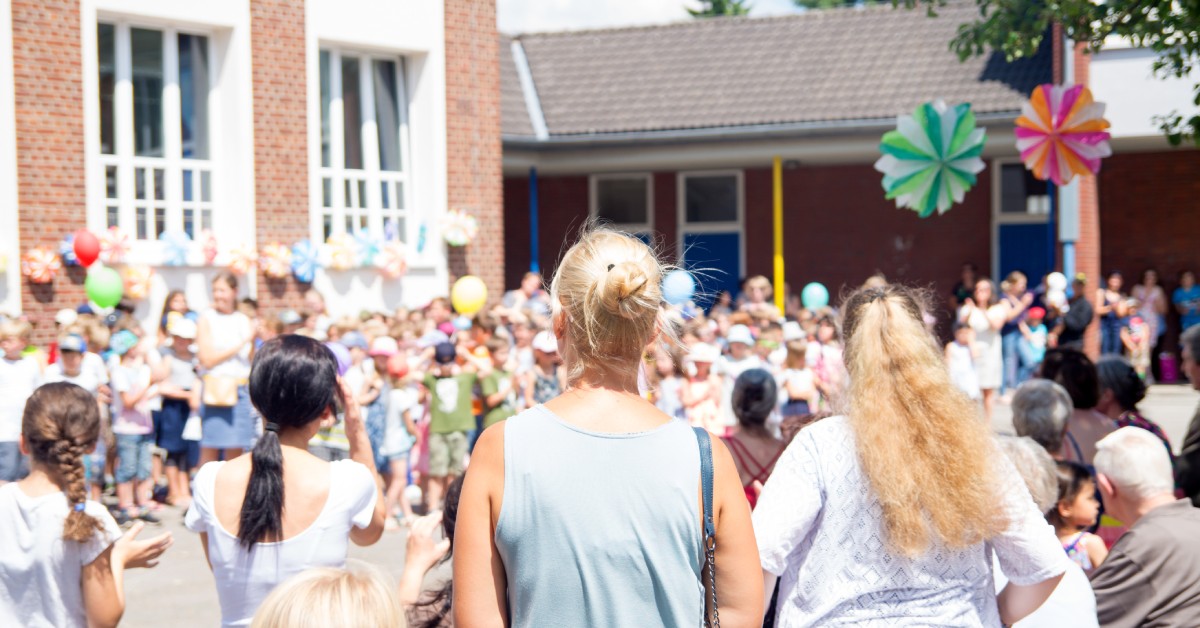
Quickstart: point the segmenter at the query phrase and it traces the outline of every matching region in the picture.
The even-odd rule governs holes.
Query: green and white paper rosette
[[[882,182],[888,200],[895,200],[898,207],[908,207],[923,217],[944,213],[964,198],[965,194],[977,181],[976,175],[986,167],[981,158],[986,130],[975,127],[975,119],[969,104],[963,103],[949,108],[939,100],[918,107],[913,114],[897,117],[897,129],[884,134],[880,146],[883,155],[873,166],[884,175]]]

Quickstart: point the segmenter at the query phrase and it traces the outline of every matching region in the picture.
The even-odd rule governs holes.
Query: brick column
[[[503,294],[505,258],[500,131],[499,39],[496,27],[495,0],[445,0],[445,49],[447,124],[447,176],[449,208],[466,210],[476,217],[479,225],[478,237],[463,251],[450,250],[451,281],[463,274],[476,274],[487,284],[492,302]]]
[[[268,244],[278,242],[288,246],[309,236],[309,184],[306,89],[305,9],[304,3],[287,0],[250,0],[253,98],[254,157],[256,246],[261,250]],[[290,277],[280,280],[267,279],[260,271],[257,296],[264,313],[273,313],[289,307],[300,308],[303,292],[309,287]]]
[[[1077,272],[1083,272],[1087,277],[1087,294],[1090,299],[1104,282],[1100,265],[1101,238],[1100,227],[1098,191],[1096,176],[1079,177],[1079,220],[1080,232],[1075,252]],[[1084,44],[1076,44],[1074,51],[1074,79],[1076,84],[1088,85],[1089,81],[1089,69],[1090,57],[1085,51]],[[1093,324],[1088,329],[1085,336],[1085,351],[1094,358],[1099,355],[1100,342],[1098,324]]]
[[[84,159],[84,131],[80,9],[78,0],[11,0],[18,187],[18,220],[21,251],[12,252],[10,272],[19,272],[20,254],[36,246],[46,246],[56,250],[61,237],[86,225]],[[21,285],[22,310],[35,322],[34,342],[42,346],[54,338],[53,314],[60,308],[75,307],[84,301],[84,270],[78,267],[61,271],[53,284],[35,285],[23,279]]]

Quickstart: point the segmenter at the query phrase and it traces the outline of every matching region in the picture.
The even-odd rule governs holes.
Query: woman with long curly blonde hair
[[[953,385],[935,340],[924,326],[922,300],[915,292],[899,286],[858,289],[843,305],[846,367],[849,375],[845,414],[805,427],[783,454],[763,491],[753,517],[767,589],[781,576],[777,626],[813,625],[878,621],[894,625],[959,625],[996,626],[1013,623],[1039,607],[1054,589],[1067,567],[1061,549],[1019,476],[997,449],[973,402]],[[991,572],[993,551],[1011,582],[998,596],[994,594]]]

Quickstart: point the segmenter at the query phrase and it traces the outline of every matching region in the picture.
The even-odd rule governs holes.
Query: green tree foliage
[[[707,17],[748,15],[751,7],[746,0],[701,0],[701,9],[695,9],[687,8],[687,10],[692,17],[702,18]]]
[[[1151,50],[1158,55],[1152,67],[1158,78],[1184,78],[1200,65],[1200,0],[974,0],[978,10],[978,18],[961,26],[949,46],[963,59],[992,50],[1002,53],[1010,60],[1033,55],[1056,22],[1061,24],[1065,35],[1073,41],[1086,44],[1090,52],[1100,50],[1110,37],[1131,41],[1133,45]],[[1188,141],[1200,144],[1200,110],[1194,109],[1190,112],[1173,111],[1156,116],[1155,120],[1173,145]],[[925,7],[930,16],[936,16],[938,7],[945,5],[945,0],[891,0],[908,8]],[[1200,82],[1193,85],[1193,104],[1200,108]]]

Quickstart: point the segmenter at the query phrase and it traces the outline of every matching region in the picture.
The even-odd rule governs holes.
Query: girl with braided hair
[[[0,626],[116,626],[124,611],[123,573],[125,569],[156,566],[158,557],[172,544],[170,532],[144,541],[135,540],[144,524],[138,521],[124,536],[104,505],[88,500],[82,457],[94,448],[100,431],[99,409],[93,396],[77,385],[62,382],[43,385],[33,393],[24,409],[20,450],[30,458],[30,474],[23,480],[0,487]]]

